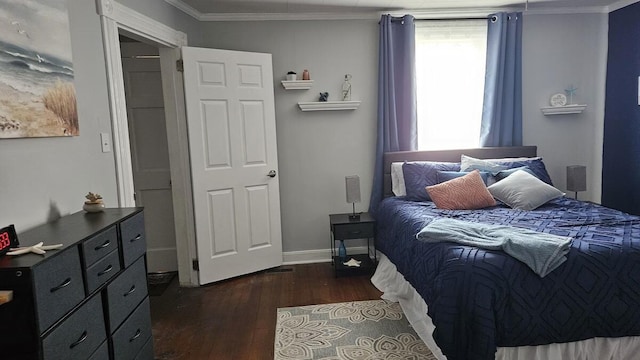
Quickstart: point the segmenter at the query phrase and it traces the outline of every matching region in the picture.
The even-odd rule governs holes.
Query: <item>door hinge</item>
[[[180,59],[176,61],[176,67],[178,72],[184,72],[184,64],[182,59]]]
[[[193,270],[198,271],[199,271],[199,263],[198,259],[193,259],[192,262],[192,266]]]

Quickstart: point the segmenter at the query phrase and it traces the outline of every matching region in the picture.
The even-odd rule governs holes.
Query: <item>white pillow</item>
[[[475,158],[462,154],[461,157],[461,171],[470,171],[477,168],[482,171],[496,171],[505,170],[505,166],[498,164],[493,163],[495,162],[514,162],[536,160],[543,159],[540,157],[528,157],[506,158],[480,159]],[[475,165],[476,167],[470,168]]]
[[[392,191],[395,196],[406,196],[406,189],[404,179],[403,169],[402,168],[403,162],[393,162],[391,165],[391,171]]]
[[[566,195],[564,193],[527,172],[522,170],[518,170],[504,179],[492,185],[487,188],[492,196],[506,204],[512,208],[523,210],[533,210],[551,200]]]
[[[492,174],[502,170],[506,170],[506,167],[492,162],[487,160],[479,159],[467,156],[463,154],[461,157],[461,168],[460,166],[461,171],[470,171],[476,169],[492,173]]]

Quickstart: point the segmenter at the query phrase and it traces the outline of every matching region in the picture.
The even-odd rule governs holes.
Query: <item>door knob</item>
[[[276,171],[274,170],[270,170],[268,174],[266,175],[272,178],[274,178],[276,175]]]

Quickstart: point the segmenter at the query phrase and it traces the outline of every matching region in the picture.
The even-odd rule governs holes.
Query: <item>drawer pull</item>
[[[82,334],[79,339],[70,345],[69,348],[72,349],[80,344],[86,340],[88,335],[87,331],[85,330]]]
[[[98,272],[97,276],[101,276],[110,272],[111,270],[112,272],[113,267],[110,263],[103,271]]]
[[[130,242],[134,242],[139,240],[143,237],[141,236],[143,235],[140,234],[136,235],[136,237],[130,240]]]
[[[351,231],[350,234],[356,235],[361,233],[363,231]]]
[[[135,284],[134,286],[133,284],[129,291],[122,295],[125,297],[135,292],[136,290]]]
[[[141,336],[142,333],[140,329],[137,329],[136,334],[128,340],[130,341],[128,342],[132,342]]]
[[[111,244],[110,240],[106,240],[103,244],[95,247],[94,250],[97,251],[99,250],[107,247]]]
[[[67,278],[63,283],[57,286],[50,289],[51,294],[52,293],[57,291],[63,288],[69,286],[71,282],[71,278]]]

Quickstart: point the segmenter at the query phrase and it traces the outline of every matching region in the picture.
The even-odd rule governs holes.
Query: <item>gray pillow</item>
[[[564,193],[527,172],[522,170],[518,170],[504,179],[492,185],[487,188],[493,197],[508,205],[511,208],[523,210],[533,210],[551,200],[566,195]]]

